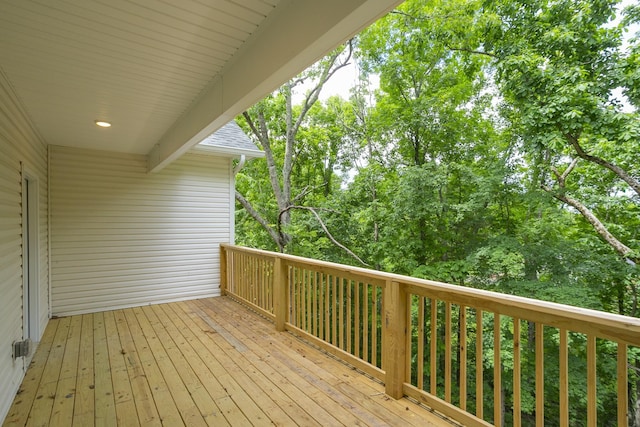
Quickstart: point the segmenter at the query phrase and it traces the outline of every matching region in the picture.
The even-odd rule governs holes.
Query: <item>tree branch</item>
[[[639,261],[638,259],[632,256],[631,255],[633,250],[621,242],[609,232],[607,228],[593,213],[590,209],[577,200],[565,194],[558,194],[552,193],[554,197],[573,207],[579,211],[583,216],[593,227],[600,236],[617,252],[622,256],[630,258],[635,262]]]
[[[325,224],[320,217],[314,208],[302,206],[289,206],[286,211],[293,209],[306,210],[311,212],[315,217],[319,223],[325,233],[332,243],[346,252],[355,259],[363,265],[368,267],[370,265],[365,262],[353,252],[349,249],[337,241],[329,231]],[[284,211],[280,213],[282,214]]]
[[[335,51],[322,71],[318,82],[312,90],[307,94],[301,111],[293,127],[293,134],[296,134],[306,115],[311,108],[318,99],[322,89],[328,80],[340,69],[348,65],[353,51],[353,46],[351,40],[347,42],[348,54],[344,61],[336,65],[338,58],[343,54]]]
[[[568,133],[564,133],[564,136],[569,142],[575,150],[579,157],[590,162],[597,164],[610,170],[614,173],[621,179],[624,181],[640,196],[640,181],[632,176],[619,166],[599,157],[588,154],[581,146],[577,137]]]
[[[578,200],[568,195],[563,191],[557,192],[545,184],[541,184],[541,188],[558,200],[577,209],[583,217],[590,223],[598,235],[618,253],[623,257],[629,259],[637,264],[640,260],[637,256],[634,255],[634,251],[617,239],[590,209]],[[577,158],[564,173],[558,177],[558,186],[564,191],[566,177],[576,163]]]
[[[559,187],[564,188],[567,176],[573,171],[579,160],[578,158],[572,160],[572,161],[565,171],[561,174],[558,171],[556,167],[552,166],[551,165],[551,169],[556,178],[556,180],[558,183]]]
[[[322,185],[312,186],[307,186],[297,195],[293,198],[291,202],[292,204],[296,204],[297,203],[307,195],[313,191],[314,191],[319,188],[326,186],[326,184],[320,184]]]

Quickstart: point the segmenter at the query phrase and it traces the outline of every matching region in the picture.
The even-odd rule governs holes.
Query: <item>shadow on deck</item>
[[[50,425],[54,426],[119,425],[217,426],[268,425],[378,425],[451,426],[444,419],[407,399],[394,400],[385,395],[383,385],[287,333],[276,332],[272,323],[226,297],[220,297],[51,319],[4,425]]]

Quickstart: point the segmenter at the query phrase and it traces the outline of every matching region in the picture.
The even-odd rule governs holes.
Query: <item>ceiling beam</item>
[[[341,43],[351,37],[398,4],[401,0],[283,0],[218,77],[214,79],[187,111],[173,124],[148,154],[149,172],[157,172],[246,109],[312,64]]]

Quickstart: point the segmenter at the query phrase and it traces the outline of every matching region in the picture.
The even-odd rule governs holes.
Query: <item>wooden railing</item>
[[[560,425],[629,425],[629,393],[637,394],[640,336],[640,319],[474,289],[287,255],[227,245],[221,245],[221,268],[223,292],[273,319],[278,330],[296,333],[383,382],[387,394],[394,398],[411,397],[465,425]],[[617,419],[598,420],[598,415],[609,405],[616,406]],[[613,370],[617,379],[608,378],[607,384],[616,383],[613,391],[597,386]],[[586,396],[574,396],[571,384],[586,384]],[[585,410],[584,423],[577,418]]]

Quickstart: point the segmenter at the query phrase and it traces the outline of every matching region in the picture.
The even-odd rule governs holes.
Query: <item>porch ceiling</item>
[[[0,72],[4,72],[13,86],[31,119],[46,142],[52,144],[114,151],[149,154],[151,169],[160,168],[219,128],[252,104],[400,2],[395,0],[184,0],[177,2],[154,0],[36,0],[30,1],[0,0]],[[105,120],[114,123],[110,129],[97,128],[94,120]]]

